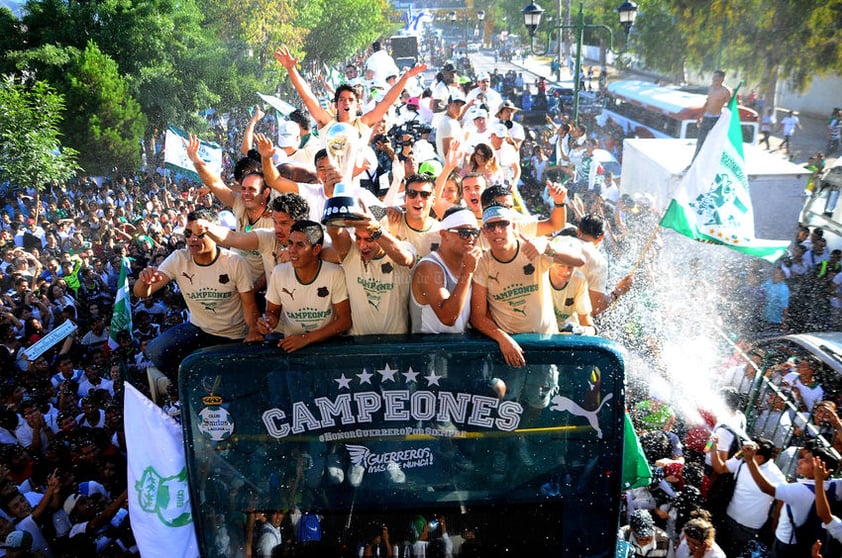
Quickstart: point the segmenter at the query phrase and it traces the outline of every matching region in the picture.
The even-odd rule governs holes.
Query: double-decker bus
[[[280,527],[287,555],[344,557],[371,556],[418,556],[422,546],[429,557],[449,547],[454,556],[614,557],[620,509],[624,412],[624,367],[622,355],[611,342],[597,337],[516,335],[529,364],[519,369],[505,365],[496,343],[482,336],[374,336],[338,339],[289,354],[274,347],[225,346],[195,352],[181,364],[179,384],[193,516],[204,557],[219,545],[221,528],[227,529],[227,555],[242,555],[250,541],[247,526],[256,513],[286,512]]]
[[[706,101],[706,95],[686,91],[674,86],[664,86],[637,80],[620,80],[608,84],[605,95],[604,117],[609,117],[619,124],[626,132],[627,137],[654,138],[698,138],[697,123]],[[744,143],[757,144],[759,121],[756,111],[740,106],[739,109]]]

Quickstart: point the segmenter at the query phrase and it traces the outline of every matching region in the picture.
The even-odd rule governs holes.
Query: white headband
[[[456,211],[444,218],[441,222],[441,229],[446,230],[468,225],[474,228],[478,228],[478,223],[476,217],[469,209]]]

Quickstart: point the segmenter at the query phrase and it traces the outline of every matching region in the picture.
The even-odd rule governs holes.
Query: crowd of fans
[[[281,48],[275,57],[288,71],[304,107],[281,119],[258,108],[208,116],[216,142],[223,146],[223,176],[213,176],[198,156],[195,137],[188,150],[201,182],[164,168],[162,139],[147,171],[98,179],[83,177],[36,191],[7,185],[0,210],[0,287],[0,360],[2,367],[0,539],[44,556],[128,556],[138,554],[126,516],[126,449],[122,410],[123,382],[147,387],[147,369],[154,364],[174,381],[179,361],[160,341],[190,326],[221,340],[274,338],[288,352],[339,333],[389,333],[463,331],[469,324],[498,341],[508,364],[522,366],[519,348],[509,334],[527,332],[595,333],[600,315],[631,287],[631,277],[609,279],[605,257],[640,248],[637,230],[651,230],[657,222],[648,198],[621,195],[617,180],[592,158],[597,146],[619,154],[623,131],[609,123],[574,124],[561,114],[559,99],[547,96],[545,83],[524,84],[522,75],[479,74],[459,77],[453,65],[445,65],[430,84],[422,81],[422,67],[401,71],[385,62],[377,43],[371,52],[343,66],[345,78],[334,84],[315,73],[301,77],[290,54]],[[539,273],[558,295],[535,300],[543,312],[532,322],[506,322],[505,313],[476,295],[492,291],[495,267],[488,250],[541,262]],[[320,226],[325,201],[344,178],[321,147],[334,122],[351,122],[369,144],[355,167],[354,191],[367,202],[353,231]],[[679,556],[699,555],[693,545],[714,548],[714,526],[704,517],[693,518],[677,502],[683,492],[675,493],[646,515],[630,507],[632,542],[647,549],[647,533],[660,540],[652,520],[666,521],[667,537]],[[229,264],[231,287],[243,301],[236,312],[223,314],[229,325],[242,317],[235,334],[202,319],[210,307],[193,307],[191,264],[216,265],[220,246],[243,249]],[[397,288],[355,290],[350,280],[332,278],[325,324],[295,324],[284,289],[315,269],[314,273],[352,274]],[[806,255],[796,251],[781,269],[788,277],[839,270],[838,253],[821,260],[820,239],[812,239]],[[680,487],[700,485],[673,434],[667,452],[653,460],[666,482],[681,477]],[[136,296],[131,298],[132,331],[111,331],[112,312],[123,270]],[[524,128],[516,117],[524,104],[555,116],[538,126]],[[176,389],[154,390],[150,393],[176,418],[179,413]],[[639,430],[644,435],[654,425],[669,433],[670,425],[653,422],[651,416],[670,417],[652,401]],[[438,296],[414,291],[414,275],[442,282]],[[373,277],[369,261],[384,259],[392,263]],[[803,328],[830,314],[819,310],[798,325]],[[279,275],[273,264],[287,262],[288,275]],[[718,460],[707,464],[711,471],[731,466]],[[373,216],[377,203],[386,208],[382,220]],[[676,475],[669,467],[684,463],[684,473]],[[485,309],[481,316],[471,314],[478,302]],[[173,263],[174,254],[183,254],[184,263]],[[372,304],[379,314],[365,314]]]

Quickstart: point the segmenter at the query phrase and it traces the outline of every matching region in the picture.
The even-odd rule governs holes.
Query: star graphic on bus
[[[356,375],[360,380],[360,384],[371,384],[370,378],[374,375],[370,373],[365,369],[362,370],[364,371],[360,374],[356,374]]]
[[[340,378],[334,379],[334,381],[338,383],[339,387],[339,389],[350,389],[350,385],[351,379],[345,377],[344,373],[343,373]]]
[[[420,373],[413,371],[412,367],[410,365],[407,372],[403,373],[405,377],[407,383],[412,382],[417,382],[417,377]]]
[[[396,369],[392,369],[388,363],[387,363],[384,368],[376,370],[382,377],[382,381],[390,381],[395,382],[395,376],[399,371]]]
[[[439,381],[443,376],[436,375],[435,371],[430,371],[432,372],[428,375],[424,377],[428,382],[428,386],[433,385],[439,386]]]

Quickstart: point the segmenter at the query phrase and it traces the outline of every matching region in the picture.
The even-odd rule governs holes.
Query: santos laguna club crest
[[[169,477],[161,477],[153,467],[149,465],[135,485],[138,497],[138,502],[142,510],[147,513],[156,515],[163,524],[170,527],[181,527],[192,523],[192,518],[186,468],[182,469],[177,475]]]
[[[223,399],[218,396],[210,395],[202,398],[203,403],[207,406],[198,413],[200,419],[197,426],[200,432],[206,437],[215,442],[224,440],[230,436],[234,429],[234,422],[229,412],[221,406]]]

